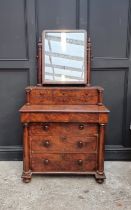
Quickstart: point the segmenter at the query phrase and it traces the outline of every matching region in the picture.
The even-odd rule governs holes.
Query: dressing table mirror
[[[22,178],[25,183],[31,182],[32,174],[90,174],[94,175],[98,183],[102,183],[105,179],[104,168],[104,136],[106,124],[108,123],[108,109],[103,104],[103,88],[96,86],[90,86],[91,48],[90,38],[87,39],[87,33],[83,30],[64,30],[51,31],[47,30],[42,32],[42,40],[38,44],[38,51],[37,60],[38,64],[37,73],[37,86],[30,86],[26,88],[26,103],[20,110],[20,118],[23,125],[23,171]]]
[[[86,61],[87,55],[87,34],[85,30],[47,30],[42,32],[42,84],[86,84],[87,82],[87,65]]]

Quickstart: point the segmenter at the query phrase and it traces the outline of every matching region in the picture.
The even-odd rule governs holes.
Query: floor
[[[104,184],[100,184],[96,183],[94,178],[89,176],[46,176],[34,175],[31,183],[26,184],[22,182],[20,178],[22,170],[22,162],[18,161],[6,162],[1,161],[0,164],[0,210],[52,210],[118,210],[131,210],[131,162],[105,162],[105,170],[107,178]]]

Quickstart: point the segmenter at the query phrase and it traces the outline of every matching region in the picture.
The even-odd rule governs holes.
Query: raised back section
[[[37,60],[37,84],[38,86],[42,86],[42,44],[41,40],[39,40],[38,45]],[[90,86],[90,80],[91,64],[91,43],[90,38],[88,38],[87,49],[87,85]]]
[[[39,87],[35,86],[37,87],[30,87],[26,88],[27,100],[27,104],[32,105],[98,105],[102,105],[102,101],[103,101],[102,97],[103,93],[103,89],[100,87],[76,87]]]

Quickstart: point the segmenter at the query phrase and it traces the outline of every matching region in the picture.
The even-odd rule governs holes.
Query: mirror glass
[[[42,83],[51,84],[57,84],[61,83],[66,84],[76,84],[74,83],[81,84],[85,84],[86,82],[86,49],[87,43],[86,32],[83,30],[63,31],[64,30],[60,31],[43,31],[42,36],[42,56],[43,54],[42,61]]]

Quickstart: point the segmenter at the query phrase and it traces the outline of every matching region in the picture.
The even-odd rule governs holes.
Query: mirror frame
[[[42,32],[42,76],[41,74],[42,78],[42,85],[47,84],[59,84],[57,85],[64,84],[62,85],[71,84],[85,84],[86,86],[87,82],[87,31],[85,30],[45,30],[43,31]],[[48,33],[62,33],[60,32],[69,33],[84,33],[84,77],[83,81],[57,81],[45,80],[45,34]]]

